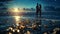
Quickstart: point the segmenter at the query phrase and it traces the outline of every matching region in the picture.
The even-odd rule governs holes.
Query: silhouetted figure
[[[40,23],[39,23],[41,26],[41,4],[39,4],[39,13]]]
[[[39,14],[41,18],[41,3],[39,6]]]
[[[37,18],[39,14],[41,18],[41,4],[38,4],[37,2],[36,11]]]
[[[37,2],[36,11],[36,15],[38,15],[39,7]]]

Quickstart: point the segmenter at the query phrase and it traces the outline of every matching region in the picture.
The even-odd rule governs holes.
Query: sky
[[[9,7],[13,7],[24,8],[35,8],[36,7],[36,3],[38,3],[42,5],[42,7],[47,6],[49,6],[60,7],[60,0],[14,0],[11,2],[10,3]]]

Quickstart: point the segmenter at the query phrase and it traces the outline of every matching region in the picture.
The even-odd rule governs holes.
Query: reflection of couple
[[[41,4],[38,4],[37,2],[36,11],[36,15],[40,14],[41,16]]]

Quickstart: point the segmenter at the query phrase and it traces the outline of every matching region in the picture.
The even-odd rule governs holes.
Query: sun
[[[14,8],[14,12],[19,12],[18,8]]]
[[[24,10],[22,10],[24,9],[14,8],[13,12],[24,12]]]

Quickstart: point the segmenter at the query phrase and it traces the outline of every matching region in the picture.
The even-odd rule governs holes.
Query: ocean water
[[[48,11],[44,12],[43,10],[41,17],[42,18],[47,19],[45,20],[42,19],[42,24],[41,22],[42,28],[41,26],[41,31],[46,31],[44,32],[49,31],[50,31],[57,27],[57,28],[60,27],[60,14],[59,16],[60,13],[56,11]],[[14,15],[7,16],[3,15],[5,16],[0,16],[0,25],[1,23],[0,27],[1,25],[0,29],[1,31],[3,27],[4,28],[7,26],[8,27],[16,23],[16,18],[20,20],[18,21],[23,21],[27,19],[31,21],[33,23],[32,21],[36,20],[37,16],[36,18],[36,13],[34,11],[30,12],[26,11],[28,12],[24,12],[24,13],[20,15],[20,13],[17,17],[17,15],[13,16]],[[48,27],[49,28],[44,28],[44,25],[47,25]],[[36,30],[35,32],[37,32]],[[39,29],[40,29],[40,28],[39,27]]]

